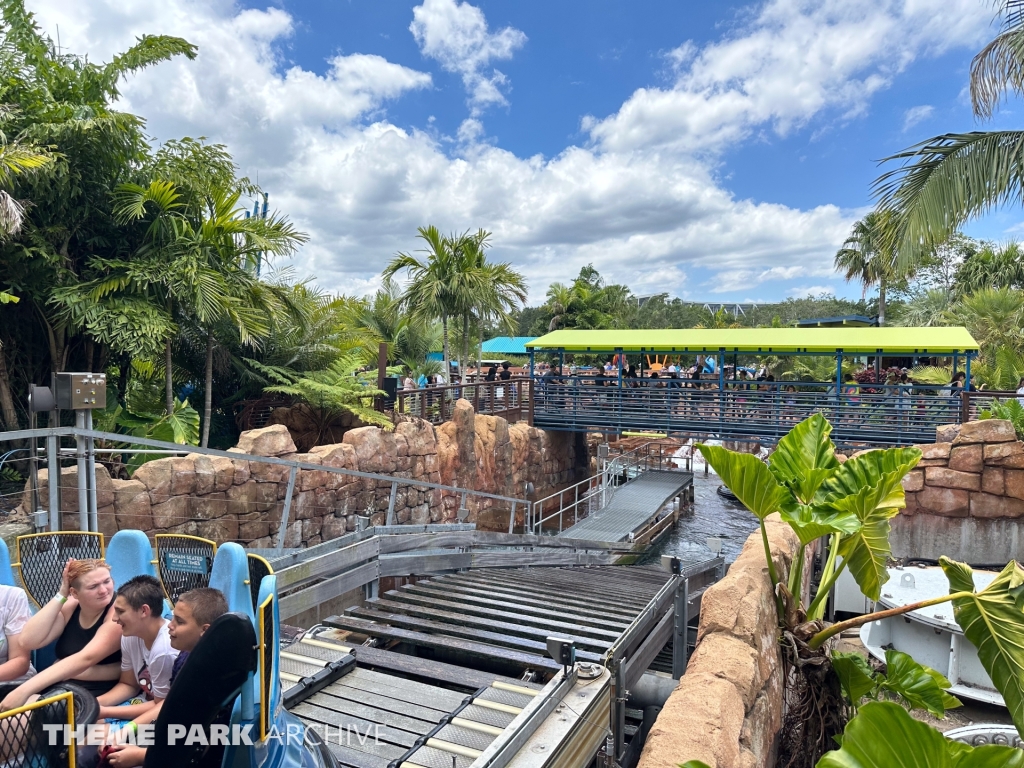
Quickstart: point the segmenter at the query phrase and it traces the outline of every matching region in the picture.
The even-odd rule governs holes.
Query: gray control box
[[[102,409],[106,407],[106,375],[102,373],[57,373],[56,378],[56,404],[58,408],[68,410]]]

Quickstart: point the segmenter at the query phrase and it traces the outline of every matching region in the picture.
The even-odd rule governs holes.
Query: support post
[[[89,436],[86,440],[88,496],[89,532],[98,532],[98,520],[95,451],[94,439]],[[91,431],[93,427],[92,410],[86,410],[86,429]]]
[[[389,504],[386,519],[386,525],[393,525],[397,524],[395,517],[395,510],[397,491],[397,482],[392,482],[390,491]]]
[[[85,437],[76,434],[77,490],[78,494],[79,530],[88,531],[88,500],[87,467],[85,444]],[[75,411],[77,429],[85,430],[85,410]]]
[[[679,580],[675,593],[673,646],[672,663],[672,678],[678,681],[685,672],[688,659],[687,647],[689,587],[688,577],[676,576]]]
[[[51,435],[46,438],[46,444],[48,475],[48,503],[50,532],[61,531],[60,490],[61,475],[58,448],[58,437]]]
[[[289,477],[283,506],[282,515],[277,544],[277,553],[280,554],[283,550],[286,537],[291,505],[295,486],[297,471],[297,467],[293,464],[290,468]]]
[[[514,528],[516,508],[516,503],[513,501],[510,512],[510,520],[509,524],[508,533],[511,534],[514,532]]]
[[[531,377],[527,384],[528,392],[528,417],[527,421],[530,427],[534,425],[535,411],[535,395],[536,391],[535,384],[535,380]]]
[[[721,347],[717,363],[719,378],[719,398],[720,402],[719,413],[719,417],[720,425],[724,423],[725,413],[725,384],[724,371],[725,349]],[[705,469],[707,474],[707,464],[705,461]]]

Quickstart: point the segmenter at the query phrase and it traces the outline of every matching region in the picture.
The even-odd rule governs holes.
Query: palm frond
[[[1019,94],[1024,93],[1024,4],[1019,0],[1004,0],[1002,11],[1004,19],[1002,32],[981,50],[972,61],[970,73],[970,88],[973,112],[979,117],[990,118],[1008,90]]]
[[[999,206],[1021,202],[1024,191],[1024,131],[999,131],[943,135],[926,140],[882,161],[904,161],[900,167],[886,172],[874,182],[873,191],[881,207],[892,212],[893,224],[887,235],[902,267],[912,262],[921,251],[944,241],[968,220]]]

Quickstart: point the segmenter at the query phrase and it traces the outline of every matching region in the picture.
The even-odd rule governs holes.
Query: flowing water
[[[739,503],[727,500],[716,493],[722,481],[714,474],[705,475],[702,467],[695,467],[694,478],[695,498],[692,515],[682,516],[674,529],[645,556],[643,563],[657,563],[662,555],[674,555],[687,562],[696,562],[714,556],[707,540],[712,538],[721,540],[721,553],[729,564],[737,558],[748,536],[758,528],[757,518]]]

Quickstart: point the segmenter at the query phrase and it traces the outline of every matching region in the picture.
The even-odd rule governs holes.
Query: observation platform
[[[882,446],[932,442],[936,426],[969,420],[970,367],[980,348],[965,328],[906,328],[842,327],[702,330],[554,331],[529,343],[533,425],[546,429],[585,432],[619,433],[634,431],[679,436],[775,442],[803,419],[819,411],[833,423],[833,440],[843,445]],[[953,374],[961,370],[966,376],[963,390],[944,385],[904,383],[859,383],[849,380],[853,369],[874,369],[877,378],[883,378],[888,369],[951,363]],[[740,376],[742,368],[764,364],[769,357],[773,368],[788,368],[792,373],[775,381],[758,381]],[[670,361],[684,370],[713,368],[714,374],[668,373]],[[566,356],[591,363],[567,376]],[[538,370],[538,358],[551,361],[549,370]],[[614,364],[610,375],[602,367],[607,360]]]

